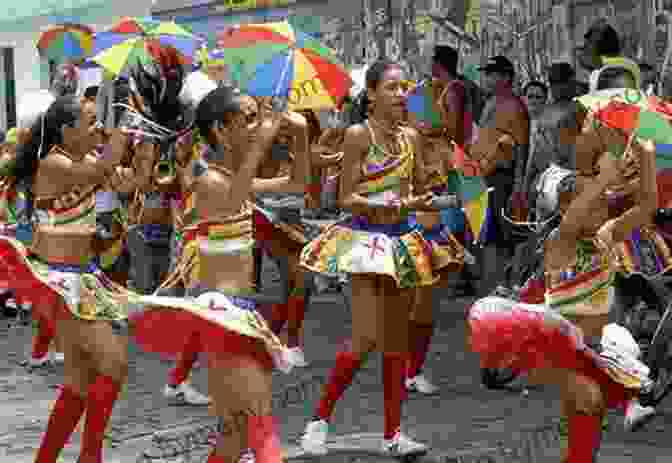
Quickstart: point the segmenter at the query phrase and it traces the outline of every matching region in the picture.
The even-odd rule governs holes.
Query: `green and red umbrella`
[[[656,96],[648,96],[641,91],[629,89],[611,89],[597,92],[577,98],[578,102],[587,110],[591,112],[597,122],[613,129],[621,130],[627,136],[633,135],[638,138],[653,141],[656,148],[656,161],[659,202],[662,208],[671,203],[672,185],[672,105]]]

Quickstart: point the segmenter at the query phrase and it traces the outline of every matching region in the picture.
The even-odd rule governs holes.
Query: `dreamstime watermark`
[[[137,459],[137,463],[146,463],[154,461],[163,461],[179,458],[179,462],[190,462],[192,454],[200,453],[216,444],[218,438],[225,437],[250,430],[250,419],[253,415],[248,412],[239,412],[226,419],[219,418],[215,423],[206,424],[177,435],[172,435],[168,433],[155,435],[152,448],[144,451]],[[306,416],[311,416],[314,399],[319,396],[322,387],[329,379],[325,376],[315,375],[300,382],[283,388],[281,392],[273,395],[271,401],[275,412],[303,403],[306,408]],[[356,376],[352,384],[358,383]],[[194,463],[200,460],[194,459]]]
[[[319,95],[322,87],[317,79],[313,78],[308,80],[299,81],[295,82],[289,90],[288,94],[275,97],[277,107],[278,106],[282,106],[282,99],[291,106],[301,106],[307,99]]]

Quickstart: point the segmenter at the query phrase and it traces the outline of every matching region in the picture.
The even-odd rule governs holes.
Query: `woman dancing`
[[[36,459],[36,463],[54,463],[86,409],[87,415],[79,461],[83,463],[102,461],[102,447],[105,429],[121,387],[127,376],[127,346],[125,338],[115,335],[108,321],[125,320],[129,293],[106,278],[96,262],[95,238],[96,232],[95,193],[110,178],[136,178],[135,173],[116,167],[121,161],[121,153],[111,150],[103,160],[91,155],[101,138],[95,127],[95,104],[77,97],[60,97],[51,104],[48,110],[32,128],[26,142],[18,148],[16,170],[18,189],[26,199],[19,207],[17,237],[25,241],[26,245],[13,238],[0,237],[0,255],[6,264],[2,277],[5,282],[11,281],[19,297],[31,300],[40,317],[56,325],[56,330],[63,341],[65,357],[64,384],[54,407]],[[114,133],[106,136],[117,140],[121,135]]]
[[[79,88],[79,70],[73,64],[65,63],[58,66],[54,74],[52,82],[48,91],[43,91],[28,95],[21,103],[18,116],[19,122],[17,130],[17,143],[22,144],[27,142],[30,138],[30,130],[46,111],[55,98],[63,96],[72,96],[76,94]],[[56,335],[55,326],[46,319],[40,319],[39,311],[34,311],[33,315],[37,329],[33,338],[32,353],[27,365],[32,369],[48,366],[51,362],[56,363],[64,363],[64,354],[59,344],[59,339]],[[23,306],[27,304],[32,305],[32,301],[11,299],[7,301],[9,305]],[[55,348],[51,356],[49,351],[52,344]]]
[[[609,294],[615,272],[621,267],[618,249],[633,231],[650,223],[656,208],[655,148],[652,143],[636,140],[595,121],[593,114],[588,114],[582,122],[583,129],[576,141],[578,179],[576,196],[569,206],[556,233],[545,244],[546,305],[531,305],[496,297],[489,297],[476,302],[469,314],[470,341],[473,350],[480,353],[483,367],[516,368],[530,372],[531,381],[556,384],[561,387],[562,410],[568,421],[568,444],[563,459],[566,463],[592,463],[600,444],[603,418],[608,408],[631,405],[638,392],[649,387],[648,368],[638,360],[639,347],[627,330],[617,324],[609,324]],[[613,67],[596,71],[591,78],[597,91],[607,95],[638,88],[631,72]],[[610,207],[609,199],[614,192],[625,193],[630,200],[621,208]],[[590,346],[599,343],[600,353]]]
[[[181,211],[178,221],[181,228],[178,263],[162,286],[161,294],[165,294],[166,289],[178,285],[189,286],[189,272],[198,265],[198,258],[195,223],[200,214],[196,209],[193,194],[193,179],[188,166],[201,155],[202,149],[193,152],[189,149],[181,156],[184,167],[178,167],[178,173],[182,186]],[[196,334],[188,338],[183,350],[178,354],[176,363],[169,375],[169,380],[164,392],[167,397],[180,398],[185,402],[194,405],[201,405],[209,403],[210,399],[195,391],[186,381],[198,357],[200,343]],[[273,304],[271,315],[277,317],[275,324],[271,323],[273,331],[278,334],[289,317],[289,338],[290,354],[295,357],[292,363],[298,366],[305,366],[305,361],[298,343],[304,312],[301,298],[296,295],[290,295],[289,304]],[[292,135],[297,147],[296,152],[303,153],[307,144],[307,133],[306,119],[295,113],[286,113],[283,117],[282,133]],[[231,152],[231,148],[219,143],[217,151],[207,150],[208,159],[203,159],[215,166],[223,163],[228,168],[236,167],[240,162]],[[215,84],[207,79],[193,77],[188,83],[183,96],[186,101],[194,102],[198,100],[198,95],[214,88]],[[249,122],[260,119],[259,106],[255,100],[248,96],[242,95],[236,99],[240,106],[240,111]],[[282,185],[288,181],[289,176],[273,176],[255,179],[257,185],[267,185],[259,190],[259,194],[276,194],[271,185]],[[258,248],[269,245],[258,241],[268,237],[268,233],[264,234],[264,229],[259,230],[255,221],[255,241]],[[300,236],[301,227],[287,225],[292,237]],[[180,143],[179,151],[183,153],[191,138],[185,137]],[[296,162],[310,162],[305,154],[296,158]],[[273,148],[269,148],[265,162]],[[301,278],[299,288],[304,286]],[[284,310],[290,306],[292,311]],[[255,220],[259,220],[255,211]],[[299,275],[303,277],[303,271]]]
[[[246,100],[229,88],[223,87],[210,92],[200,102],[196,111],[197,138],[204,140],[194,145],[197,152],[192,158],[189,167],[193,177],[192,192],[199,218],[195,226],[198,249],[197,263],[185,275],[188,286],[188,299],[155,296],[152,305],[135,319],[134,337],[148,350],[174,355],[191,339],[198,339],[199,349],[207,353],[209,365],[208,379],[216,413],[223,422],[225,429],[207,463],[226,463],[250,458],[250,448],[257,462],[280,463],[282,458],[278,435],[272,416],[272,397],[271,378],[274,364],[287,371],[292,367],[292,359],[287,349],[271,331],[256,310],[254,242],[253,233],[253,207],[248,198],[256,191],[296,192],[304,189],[309,166],[296,163],[292,175],[281,179],[260,180],[255,178],[259,166],[278,134],[287,124],[286,117],[280,114],[262,121],[243,111]]]
[[[385,451],[397,455],[424,453],[427,449],[425,445],[414,441],[400,432],[401,406],[404,395],[404,379],[408,355],[408,332],[410,313],[417,287],[435,284],[437,278],[434,267],[434,247],[424,239],[409,213],[417,209],[431,209],[431,193],[416,197],[413,192],[427,184],[417,133],[401,124],[405,114],[407,85],[402,68],[391,61],[378,61],[369,68],[366,75],[368,120],[347,129],[343,145],[344,155],[340,189],[341,206],[352,211],[354,216],[350,224],[333,226],[303,249],[301,264],[310,271],[335,275],[349,273],[352,281],[352,340],[350,349],[337,353],[336,365],[326,386],[313,420],[307,424],[301,446],[310,453],[324,454],[329,421],[336,403],[364,362],[366,355],[375,349],[383,350],[383,374],[385,405],[385,426],[381,448]]]

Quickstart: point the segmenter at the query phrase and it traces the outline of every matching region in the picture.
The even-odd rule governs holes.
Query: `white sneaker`
[[[290,348],[288,353],[291,361],[294,366],[301,367],[305,367],[309,364],[305,358],[305,355],[302,349],[298,347]]]
[[[256,458],[253,450],[251,449],[246,449],[246,450],[242,452],[239,458],[238,463],[254,463],[256,462]]]
[[[316,420],[308,423],[301,438],[300,443],[302,449],[309,454],[314,455],[327,455],[327,450],[326,443],[328,432],[328,423],[324,420]]]
[[[637,399],[633,399],[628,403],[624,420],[624,427],[625,431],[632,432],[643,426],[655,416],[656,412],[655,408],[650,406],[642,406]]]
[[[32,369],[36,368],[40,368],[49,366],[51,363],[50,355],[46,354],[41,358],[36,359],[31,356],[28,360],[28,364],[27,362],[28,367]]]
[[[51,361],[55,364],[63,364],[64,362],[64,353],[60,352],[51,352]]]
[[[391,454],[395,456],[402,456],[412,454],[420,454],[428,451],[428,447],[424,444],[415,441],[398,431],[392,439],[384,439],[383,444],[383,451]]]
[[[186,381],[176,386],[166,385],[164,389],[164,396],[175,401],[179,404],[185,405],[204,406],[211,404],[211,398],[199,392]]]
[[[419,375],[413,378],[408,378],[405,382],[407,390],[413,392],[419,392],[423,394],[430,395],[435,394],[439,391],[439,387],[436,386],[430,382],[423,375]]]

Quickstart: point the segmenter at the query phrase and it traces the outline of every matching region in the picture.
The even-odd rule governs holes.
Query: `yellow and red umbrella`
[[[151,62],[156,59],[148,45],[155,44],[174,47],[179,53],[181,62],[185,64],[191,64],[196,53],[201,47],[204,41],[200,38],[195,36],[188,30],[171,21],[162,21],[152,18],[132,18],[128,17],[122,19],[109,30],[95,34],[94,38],[93,61],[115,75],[122,74],[130,64],[134,64],[138,61],[145,62]]]
[[[65,59],[79,60],[90,56],[93,49],[93,38],[94,32],[90,27],[79,24],[62,24],[51,26],[41,34],[36,46],[41,57],[58,60]]]
[[[281,97],[287,98],[289,109],[326,109],[336,107],[348,93],[353,83],[345,67],[337,58],[334,52],[312,36],[296,29],[287,22],[241,25],[218,34],[217,49],[224,50],[223,58],[237,76],[241,89],[252,96]]]

